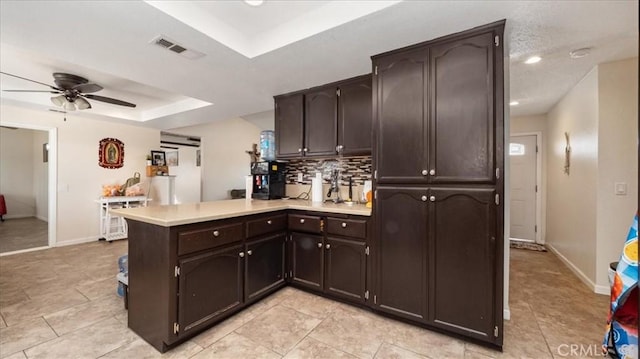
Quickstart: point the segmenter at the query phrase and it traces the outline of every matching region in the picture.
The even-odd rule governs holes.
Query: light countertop
[[[371,216],[371,209],[362,204],[336,204],[331,202],[321,203],[314,203],[304,200],[258,200],[236,199],[176,205],[151,206],[134,208],[112,209],[111,214],[118,215],[130,219],[166,227],[216,220],[289,209],[330,213],[367,216]]]

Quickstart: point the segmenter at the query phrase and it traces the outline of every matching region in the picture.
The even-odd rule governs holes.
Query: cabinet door
[[[427,295],[427,250],[428,206],[426,202],[427,189],[417,188],[383,187],[378,186],[375,207],[377,232],[376,251],[377,255],[376,276],[376,285],[377,305],[379,309],[396,315],[414,320],[426,321]]]
[[[431,278],[430,297],[430,320],[434,325],[484,341],[494,342],[498,339],[493,334],[494,326],[502,324],[501,307],[498,320],[498,313],[495,303],[496,296],[502,297],[502,288],[497,286],[496,266],[502,264],[498,263],[496,243],[496,208],[493,189],[431,189],[431,195],[433,200],[430,204],[430,213],[432,237],[432,246],[429,257]]]
[[[243,269],[244,259],[239,255],[242,250],[242,246],[238,245],[226,249],[209,252],[179,260],[180,272],[179,282],[178,317],[181,335],[189,333],[192,329],[206,325],[220,315],[241,305],[243,297]]]
[[[292,278],[292,282],[320,291],[323,289],[323,237],[319,235],[315,235],[295,232],[291,234],[292,244],[291,262]]]
[[[253,241],[247,244],[246,257],[245,301],[249,301],[255,299],[268,292],[272,289],[284,283],[285,257],[285,241],[286,237],[285,233],[280,233],[269,237]]]
[[[303,94],[289,95],[279,96],[275,98],[275,129],[277,157],[282,158],[298,157],[302,155],[304,109]]]
[[[337,121],[336,117],[337,111],[336,87],[329,87],[322,89],[312,91],[305,94],[305,138],[303,151],[305,156],[336,155],[337,133]]]
[[[430,162],[430,169],[436,174],[430,176],[431,182],[487,183],[494,181],[495,94],[494,89],[494,45],[492,32],[445,43],[433,47],[430,54],[431,80]]]
[[[374,129],[376,141],[374,141],[375,153],[374,159],[378,183],[426,183],[427,179],[422,173],[426,168],[428,150],[426,142],[427,130],[425,119],[426,114],[425,101],[428,71],[427,69],[428,51],[424,50],[398,53],[375,60],[374,65],[377,69],[377,74],[374,78],[375,89],[374,106],[375,110],[374,121],[375,125]]]
[[[372,129],[372,91],[371,76],[367,76],[357,81],[340,85],[340,92],[338,108],[338,141],[339,149],[339,153],[343,155],[371,155]]]
[[[326,275],[325,278],[325,292],[337,296],[353,301],[364,303],[366,298],[364,296],[366,288],[366,255],[365,250],[366,246],[364,242],[328,237],[325,244]]]

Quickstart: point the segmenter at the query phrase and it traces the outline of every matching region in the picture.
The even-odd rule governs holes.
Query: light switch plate
[[[627,183],[623,182],[616,182],[615,185],[615,194],[618,195],[626,195],[627,193]]]
[[[297,176],[297,180],[300,184],[301,183],[303,182],[303,173],[301,172],[299,172]]]

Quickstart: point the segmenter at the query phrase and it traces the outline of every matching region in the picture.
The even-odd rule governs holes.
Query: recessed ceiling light
[[[537,56],[533,56],[529,58],[525,61],[525,64],[533,64],[537,63],[541,61],[541,57]]]
[[[244,0],[245,3],[251,6],[257,7],[258,6],[262,5],[264,2],[264,0]]]
[[[591,50],[591,48],[587,47],[586,48],[582,48],[570,51],[569,54],[572,59],[576,59],[585,57],[589,55]]]
[[[519,105],[519,102],[517,101],[512,101],[508,104],[511,106],[515,106]]]

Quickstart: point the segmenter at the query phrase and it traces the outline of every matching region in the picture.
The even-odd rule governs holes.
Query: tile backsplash
[[[333,169],[338,169],[340,172],[342,186],[348,186],[349,177],[352,177],[354,185],[362,185],[365,180],[371,180],[372,168],[371,156],[365,156],[361,157],[345,157],[334,159],[298,159],[288,161],[286,171],[286,184],[301,184],[310,185],[317,172],[322,173],[324,183],[329,183]],[[302,182],[298,181],[299,173],[302,173]]]

